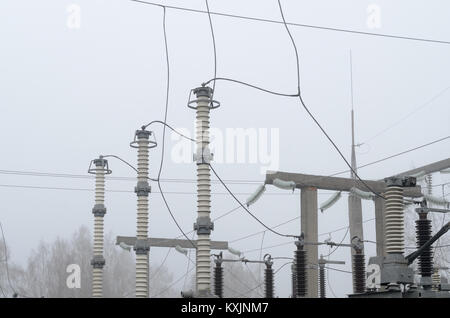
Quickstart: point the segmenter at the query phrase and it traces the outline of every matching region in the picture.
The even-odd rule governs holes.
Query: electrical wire
[[[222,180],[215,170],[212,166],[213,165],[209,164],[210,167],[213,172],[217,178],[222,184],[224,187],[234,199],[235,201],[239,203],[244,210],[250,215],[259,223],[268,230],[275,234],[279,236],[296,238],[299,236],[297,235],[293,235],[283,234],[276,231],[266,225],[258,218],[245,207],[245,206],[234,194]]]
[[[166,7],[162,5],[163,11],[163,30],[165,51],[167,72],[166,93],[163,130],[162,143],[161,157],[157,180],[157,184],[162,198],[167,209],[172,219],[180,231],[186,239],[195,248],[196,248],[195,244],[192,242],[183,230],[172,212],[162,189],[160,180],[164,161],[165,149],[165,138],[167,122],[169,102],[170,82],[170,65],[168,45],[166,26]]]
[[[96,177],[89,175],[85,175],[65,173],[57,173],[33,171],[15,170],[0,170],[0,174],[29,176],[44,177],[71,178],[82,179],[92,179]],[[359,169],[367,167],[390,159],[440,142],[450,139],[450,136],[446,136],[422,145],[388,156],[357,167]],[[258,184],[262,181],[254,180],[244,180],[224,179],[224,182],[231,184]],[[160,182],[187,183],[193,183],[198,182],[194,179],[179,179],[169,178],[165,179],[161,178]],[[130,177],[106,176],[110,180],[131,181],[135,181],[135,178]],[[351,170],[345,170],[325,176],[322,178],[340,175],[346,173],[351,172]],[[221,183],[217,180],[211,180],[212,183]],[[440,186],[443,184],[438,185],[433,185],[433,187]],[[445,185],[450,183],[442,183]],[[267,193],[264,195],[271,194],[272,193]]]
[[[415,41],[438,44],[450,44],[450,41],[438,40],[414,37],[407,36],[403,36],[388,34],[375,33],[339,28],[329,27],[307,24],[296,23],[290,22],[285,23],[291,26],[300,27],[327,31],[348,33],[349,34],[369,36],[387,38],[405,40]],[[253,21],[277,24],[283,24],[283,21],[279,21],[270,19],[259,18],[247,16],[233,14],[229,14],[218,12],[210,12],[211,15],[213,15],[231,18],[248,20],[249,21]],[[171,9],[178,10],[186,12],[208,14],[208,12],[202,10],[183,7],[165,5],[166,8]],[[161,6],[163,5],[147,1],[135,0],[130,0],[130,1],[144,4],[157,6]]]
[[[219,80],[232,82],[253,88],[254,89],[262,91],[271,94],[279,96],[290,97],[296,97],[299,95],[297,94],[289,94],[281,93],[266,89],[250,84],[246,82],[241,81],[229,78],[220,77],[218,78],[215,77],[201,84],[204,86],[207,85],[212,81],[214,86],[215,82]]]
[[[397,121],[382,130],[366,140],[360,143],[364,144],[369,142],[396,126],[407,119],[415,113],[421,109],[429,105],[435,100],[446,92],[450,89],[450,85],[435,95],[426,102],[422,104]]]
[[[165,126],[183,138],[184,138],[190,141],[195,142],[196,142],[196,140],[189,137],[181,133],[168,124],[162,121],[158,120],[155,120],[143,126],[142,128],[145,129],[153,124],[157,123],[161,124]]]
[[[152,281],[157,275],[162,268],[166,261],[172,249],[172,247],[170,247],[167,252],[164,258],[162,263],[160,264],[155,272],[151,278],[149,278],[149,281]]]
[[[278,3],[282,19],[286,30],[290,38],[293,47],[295,52],[296,59],[297,79],[298,97],[301,104],[305,110],[313,120],[333,146],[349,168],[352,172],[366,188],[380,198],[385,199],[382,195],[376,192],[368,185],[363,181],[347,160],[339,148],[325,130],[315,117],[311,112],[303,100],[301,93],[300,76],[300,64],[298,52],[296,44],[293,38],[288,26],[287,26],[283,11],[280,0],[278,0]]]
[[[215,36],[212,20],[210,12],[208,0],[205,0],[209,22],[211,33],[213,47],[214,59],[214,78],[216,78],[217,74],[217,54]],[[214,98],[216,82],[214,81],[212,89],[211,99],[210,106],[212,106],[214,102],[213,96]],[[202,156],[203,158],[203,154],[202,152]]]
[[[340,247],[341,247],[342,242],[343,243],[349,232],[349,228],[351,227],[347,227],[347,230],[344,236],[340,242],[333,250],[334,251],[329,252],[329,254],[325,255],[325,257],[329,257],[330,256]]]

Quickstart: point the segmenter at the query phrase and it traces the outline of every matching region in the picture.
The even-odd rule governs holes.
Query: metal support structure
[[[322,298],[326,298],[326,288],[325,269],[325,265],[328,264],[345,264],[345,262],[343,261],[335,261],[324,259],[322,255],[321,254],[319,261],[318,260],[319,270],[319,297]]]
[[[150,248],[147,241],[148,235],[148,213],[149,207],[148,200],[148,196],[151,191],[148,181],[149,163],[149,149],[157,145],[155,143],[150,141],[151,132],[144,129],[145,128],[136,131],[134,141],[129,145],[137,149],[137,184],[135,188],[135,192],[137,196],[137,230],[136,241],[134,245],[134,249],[136,253],[136,297],[141,298],[149,298],[149,250]]]
[[[304,240],[307,242],[318,242],[318,213],[317,192],[316,188],[309,187],[307,188],[301,188],[301,231],[304,235]],[[316,267],[307,269],[307,293],[306,297],[313,298],[318,298],[318,288],[317,284],[318,278],[318,269]],[[307,263],[312,264],[318,264],[318,250],[317,246],[311,245],[305,245],[304,247],[307,257]]]
[[[196,270],[196,286],[197,292],[200,296],[207,297],[211,294],[211,279],[210,268],[211,264],[210,255],[210,234],[214,227],[210,217],[211,211],[211,183],[210,168],[209,164],[213,158],[209,148],[210,138],[209,134],[210,126],[210,110],[216,108],[214,103],[211,99],[213,91],[210,87],[202,86],[193,90],[197,100],[189,101],[188,106],[196,110],[196,152],[194,155],[194,160],[197,164],[197,220],[194,225],[194,229],[197,233]]]
[[[376,241],[376,255],[381,257],[386,255],[385,248],[385,235],[384,231],[385,215],[385,204],[384,199],[380,197],[376,197],[374,200],[375,208],[375,219]]]
[[[104,254],[103,256],[104,248],[104,216],[106,213],[106,208],[104,204],[105,200],[105,175],[111,173],[108,166],[108,161],[101,156],[99,158],[92,161],[88,170],[88,173],[95,174],[95,204],[92,210],[94,217],[94,227],[93,250],[93,257],[90,264],[93,266],[92,279],[92,297],[103,297],[103,268],[105,264]],[[92,163],[96,167],[92,168]]]

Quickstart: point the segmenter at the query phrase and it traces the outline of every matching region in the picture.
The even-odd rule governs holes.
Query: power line
[[[0,174],[25,176],[46,177],[64,178],[85,179],[93,179],[94,177],[90,175],[86,175],[66,173],[59,173],[35,171],[17,170],[6,170],[0,170]],[[357,167],[359,169],[367,167],[393,158],[428,146],[450,139],[450,136],[446,136],[435,140],[415,147],[368,163]],[[229,179],[223,179],[223,181],[229,184],[259,184],[262,182],[257,180]],[[163,179],[161,177],[160,182],[181,183],[195,183],[196,179],[185,179],[169,178]],[[106,178],[110,180],[125,181],[135,181],[136,177],[121,177],[107,176]],[[327,177],[339,175],[350,172],[352,170],[345,170],[328,175]],[[210,182],[220,184],[220,180],[213,180]],[[444,183],[436,186],[446,185],[450,183]]]
[[[432,97],[428,101],[416,108],[405,116],[391,125],[385,128],[371,137],[370,137],[366,140],[360,143],[360,144],[364,144],[369,142],[392,128],[396,126],[407,119],[412,115],[421,109],[427,106],[450,89],[450,85]]]
[[[335,143],[315,117],[311,112],[303,100],[301,93],[300,76],[300,62],[297,47],[288,26],[287,26],[283,11],[280,0],[278,0],[278,3],[283,22],[286,30],[288,34],[295,52],[296,59],[297,79],[298,97],[301,104],[308,114],[313,120],[333,146],[349,168],[352,172],[366,188],[380,198],[384,199],[384,196],[376,192],[368,185],[362,180],[342,153],[338,146]]]
[[[169,103],[170,81],[170,66],[168,44],[166,28],[166,7],[163,7],[163,30],[166,61],[167,74],[165,107],[164,118],[162,145],[160,165],[158,173],[157,182],[160,193],[166,207],[172,219],[177,227],[184,236],[191,244],[195,249],[195,245],[189,238],[183,230],[172,212],[162,189],[160,181],[164,160],[165,152],[165,137],[167,122],[168,111]]]
[[[322,30],[325,31],[339,32],[356,35],[360,35],[378,37],[395,39],[415,41],[430,43],[441,44],[450,44],[450,41],[438,40],[424,38],[405,36],[398,35],[367,32],[348,29],[321,26],[317,25],[305,24],[290,22],[286,22],[287,25],[298,27]],[[241,15],[232,14],[228,14],[220,12],[212,12],[212,10],[209,14],[219,16],[238,19],[276,24],[282,24],[285,22],[276,20],[253,17]],[[183,7],[175,6],[163,5],[168,9],[178,10],[186,12],[208,14],[207,11],[202,10]],[[156,3],[146,1],[134,0],[129,0],[131,1],[149,5],[160,6],[164,6]]]
[[[293,235],[283,234],[276,231],[266,225],[258,218],[245,207],[242,203],[233,193],[223,181],[212,166],[213,165],[209,164],[210,167],[213,172],[217,178],[222,184],[224,187],[234,199],[234,200],[240,204],[243,209],[259,223],[268,230],[275,234],[279,236],[286,237],[290,237],[295,238],[299,236]]]

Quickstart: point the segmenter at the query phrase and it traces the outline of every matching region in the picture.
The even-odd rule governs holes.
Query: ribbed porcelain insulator
[[[404,254],[404,222],[403,199],[403,188],[398,186],[388,186],[385,195],[385,223],[386,245],[386,252],[390,254],[397,253]]]

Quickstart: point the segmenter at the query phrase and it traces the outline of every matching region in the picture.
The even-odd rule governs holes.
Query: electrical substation
[[[401,171],[391,176],[380,176],[380,180],[365,180],[360,178],[357,172],[354,133],[354,111],[351,111],[352,145],[351,162],[347,162],[345,158],[329,136],[311,114],[302,99],[300,88],[297,94],[284,94],[273,92],[236,80],[218,77],[214,73],[214,78],[190,90],[186,107],[194,110],[192,118],[196,128],[195,139],[190,139],[196,146],[191,169],[196,169],[197,180],[197,214],[193,220],[193,228],[197,236],[196,240],[189,239],[179,226],[185,239],[149,237],[148,229],[152,182],[159,184],[159,179],[149,179],[149,157],[153,148],[164,147],[164,139],[156,141],[149,127],[153,122],[136,130],[130,147],[137,150],[137,168],[132,167],[137,175],[135,190],[137,198],[136,223],[136,237],[118,236],[116,243],[123,248],[134,249],[136,257],[136,297],[148,298],[152,287],[149,283],[149,267],[152,263],[148,253],[151,247],[173,248],[186,255],[189,248],[195,252],[195,290],[180,290],[180,296],[187,298],[224,298],[224,264],[232,262],[260,264],[264,266],[264,298],[277,298],[277,276],[274,267],[280,259],[288,259],[291,271],[292,298],[326,298],[326,273],[329,264],[344,265],[345,260],[331,260],[318,255],[318,246],[324,245],[348,250],[352,271],[353,292],[347,297],[356,298],[450,298],[450,284],[439,275],[439,268],[433,261],[433,244],[449,230],[450,222],[437,229],[432,229],[430,214],[450,212],[449,202],[433,195],[418,184],[417,179],[424,179],[430,184],[434,173],[447,172],[450,167],[450,158],[408,171]],[[216,115],[214,110],[220,107],[220,102],[214,99],[216,81],[232,81],[271,94],[300,98],[300,102],[342,157],[350,169],[349,178],[307,174],[298,172],[268,171],[265,180],[244,203],[238,200],[213,168],[214,156],[210,149],[210,134],[211,118]],[[275,234],[292,239],[292,255],[277,258],[268,253],[261,259],[249,259],[236,250],[226,241],[213,241],[215,227],[211,217],[214,213],[211,209],[211,172],[215,176],[239,205],[263,227]],[[258,200],[269,186],[290,191],[300,191],[300,226],[297,234],[283,234],[267,226],[248,209]],[[91,161],[89,172],[95,174],[95,200],[92,212],[94,216],[94,252],[92,260],[92,297],[102,297],[102,267],[109,261],[103,257],[103,219],[107,217],[105,203],[105,176],[112,173],[106,156],[101,156]],[[330,240],[320,241],[318,233],[318,210],[324,212],[340,199],[342,193],[348,193],[348,207],[350,243],[334,242]],[[375,209],[376,255],[366,255],[364,246],[369,242],[364,239],[361,200],[373,201]],[[416,250],[408,255],[405,251],[404,209],[413,206],[418,216],[416,223]],[[319,206],[317,190],[331,190],[335,193]],[[289,37],[289,28],[284,20],[281,4],[277,2]],[[234,258],[224,258],[223,251],[229,251]],[[414,271],[412,264],[418,259],[418,271]],[[165,119],[161,124],[170,129],[177,131],[168,125]],[[166,7],[161,6],[164,13],[164,33]],[[296,53],[296,45],[292,42]]]
[[[382,40],[427,41],[437,45],[438,41],[386,34],[308,25],[286,21],[283,0],[273,0],[278,20],[264,19],[211,11],[208,0],[200,1],[206,10],[200,10],[138,0],[126,0],[142,10],[154,10],[161,14],[162,23],[156,31],[163,41],[161,52],[165,62],[161,66],[165,72],[157,79],[164,89],[164,102],[151,100],[137,91],[144,104],[152,103],[160,112],[137,110],[130,108],[129,113],[136,112],[126,119],[128,134],[123,141],[109,144],[104,139],[111,130],[105,129],[95,146],[95,152],[83,153],[82,168],[87,169],[85,177],[92,186],[84,197],[83,213],[91,222],[92,241],[88,240],[90,259],[85,263],[91,284],[88,290],[93,298],[107,298],[107,265],[119,261],[108,253],[107,237],[111,207],[118,204],[111,199],[115,192],[130,192],[126,202],[132,202],[131,210],[124,204],[120,207],[123,219],[115,219],[115,225],[120,222],[120,231],[114,232],[111,246],[130,259],[131,270],[113,272],[132,285],[135,289],[122,297],[157,298],[167,290],[173,293],[174,288],[180,298],[222,299],[228,296],[226,288],[232,277],[228,268],[234,266],[249,269],[243,275],[251,276],[255,284],[245,292],[230,290],[241,297],[258,294],[262,298],[268,299],[282,297],[281,286],[290,293],[289,298],[330,298],[330,284],[329,271],[345,272],[348,285],[340,287],[340,292],[352,290],[344,296],[351,299],[370,298],[450,298],[450,290],[448,260],[442,261],[437,257],[449,255],[449,245],[444,245],[440,242],[449,236],[450,222],[446,220],[450,211],[450,202],[444,189],[450,182],[434,184],[433,178],[443,175],[450,175],[450,156],[437,154],[432,158],[426,156],[420,157],[419,167],[405,160],[391,171],[381,169],[369,177],[360,175],[360,169],[370,165],[385,165],[385,161],[445,140],[450,141],[450,136],[362,165],[358,165],[356,149],[364,143],[358,144],[355,140],[355,112],[353,102],[353,86],[352,51],[348,48],[350,53],[351,105],[339,105],[340,101],[333,107],[345,107],[345,125],[336,118],[334,130],[321,124],[321,113],[307,102],[304,92],[310,89],[301,79],[301,42],[295,40],[291,33],[293,27],[306,27],[315,32],[342,32],[350,36],[374,36]],[[256,122],[261,119],[257,112],[249,115],[240,109],[248,100],[238,105],[232,104],[243,96],[238,94],[227,100],[220,87],[215,86],[220,82],[243,88],[249,96],[256,93],[283,101],[288,100],[301,112],[292,115],[286,111],[283,116],[304,116],[313,127],[315,131],[303,131],[301,136],[291,134],[288,147],[298,147],[294,153],[286,154],[286,148],[280,147],[280,157],[293,157],[291,162],[281,161],[281,165],[265,170],[248,184],[241,180],[234,180],[238,184],[253,185],[252,193],[242,193],[244,200],[228,185],[234,181],[228,180],[215,168],[219,161],[213,132],[215,119],[224,115],[222,111],[236,108],[231,116],[239,117],[239,124],[246,120]],[[216,47],[216,40],[221,34],[214,32],[214,18],[263,23],[280,28],[290,51],[283,52],[295,61],[296,68],[289,68],[290,87],[277,79],[285,71],[280,68],[280,73],[276,74],[271,70],[266,71],[276,84],[286,89],[281,92],[233,78],[217,73],[217,59],[225,45]],[[214,64],[208,61],[202,65],[210,71],[210,77],[197,79],[204,76],[202,70],[194,76],[189,68],[173,71],[171,67],[168,40],[166,14],[170,9],[181,14],[188,12],[204,18],[204,34],[193,33],[188,50],[198,50],[199,42],[210,43]],[[170,177],[178,176],[179,171],[190,173],[191,192],[181,193],[192,195],[174,203],[187,206],[184,210],[177,206],[177,213],[173,213],[169,199],[161,186],[165,155],[171,149],[167,140],[169,132],[190,146],[188,164],[178,165]],[[160,278],[164,285],[161,293],[155,292],[152,279],[159,276],[171,249],[183,255],[175,255],[186,261],[188,269],[180,279],[175,280],[167,269],[169,283]],[[297,217],[285,222],[278,210],[270,211],[272,219],[263,214],[277,204],[276,209],[283,210],[287,202],[278,202],[257,211],[263,199],[271,200],[267,194],[289,195],[295,199],[296,208],[286,212]],[[305,146],[326,143],[327,149],[339,158],[321,158],[317,162],[318,170],[304,165],[301,156],[318,158],[294,143],[301,138],[305,139]],[[345,218],[338,226],[344,224],[347,231],[342,240],[335,240],[330,234],[338,231],[331,220],[332,208],[337,202],[344,206]],[[193,135],[186,134],[168,118],[169,104],[172,112],[183,110],[188,123],[196,130]],[[235,243],[260,234],[262,238],[259,249],[243,251]],[[215,194],[221,194],[237,207],[223,215],[219,215]],[[325,174],[327,160],[341,160],[347,170],[333,174]],[[169,101],[172,86],[179,88],[183,82],[183,103]],[[119,148],[119,144],[131,153],[132,162],[108,151],[113,147]],[[169,218],[170,226],[156,221],[154,202],[161,204],[163,217]],[[231,221],[237,224],[235,228],[217,220],[234,211],[242,213]],[[130,180],[128,189],[118,190],[110,187],[109,180]],[[288,241],[268,247],[262,244],[266,233],[274,236],[268,239],[283,239]],[[191,75],[195,82],[187,84],[185,77],[172,85],[171,76],[177,78],[181,72]],[[117,177],[114,170],[117,166],[124,167],[134,174],[129,177]],[[149,69],[159,73],[156,62],[136,70],[146,73]],[[296,220],[295,230],[283,231],[278,227]],[[342,137],[334,134],[339,130],[345,132],[347,150],[341,150]],[[149,252],[157,248],[167,253],[165,258],[155,256]],[[331,224],[330,232],[319,233],[319,224]],[[142,86],[150,90],[161,91],[160,87],[148,86],[146,77]],[[223,161],[228,169],[245,169],[240,166]],[[176,237],[165,232],[171,226],[178,231]],[[255,278],[249,266],[258,267],[259,278]],[[278,253],[268,248],[283,246],[285,253]],[[125,219],[132,222],[132,231],[126,232]],[[266,63],[282,63],[269,55]],[[380,107],[375,100],[372,112],[381,112]],[[237,42],[232,49],[235,54],[242,49]],[[6,269],[10,286],[5,239],[5,249]],[[181,268],[185,263],[172,262],[171,266]],[[442,196],[432,189],[442,185]],[[282,124],[291,128],[291,122],[284,118]],[[215,186],[220,186],[224,192],[214,193]],[[153,225],[162,229],[159,234],[151,229]],[[160,264],[159,268],[150,274],[154,264]],[[172,179],[174,187],[183,179]],[[373,223],[365,224],[368,216],[372,217]],[[223,74],[227,73],[228,64],[224,63]],[[134,275],[134,280],[129,279],[124,272]],[[239,224],[243,217],[247,217],[245,225]],[[331,252],[326,255],[322,254],[324,247]],[[189,61],[199,69],[198,61]],[[275,219],[281,223],[277,225],[269,223]],[[412,216],[414,224],[406,222]],[[123,289],[130,289],[129,285],[123,284]],[[261,106],[261,113],[269,112]],[[417,121],[414,127],[405,129],[418,129]],[[258,250],[260,255],[256,254],[247,255]],[[392,136],[393,140],[405,137]],[[141,82],[142,78],[129,80]],[[280,279],[280,269],[285,275]],[[159,47],[152,42],[152,49]],[[343,253],[332,254],[338,249]],[[303,122],[297,125],[303,130]],[[239,281],[239,277],[233,277],[233,281]],[[426,123],[426,130],[432,124]],[[14,297],[21,296],[14,291]],[[243,236],[235,239],[235,234]],[[177,61],[174,68],[180,67]],[[0,173],[8,174],[7,169]],[[324,200],[319,194],[326,195]],[[341,108],[335,112],[344,112]],[[252,36],[245,40],[252,41]],[[393,92],[386,92],[386,97]],[[154,129],[157,124],[160,130]]]

